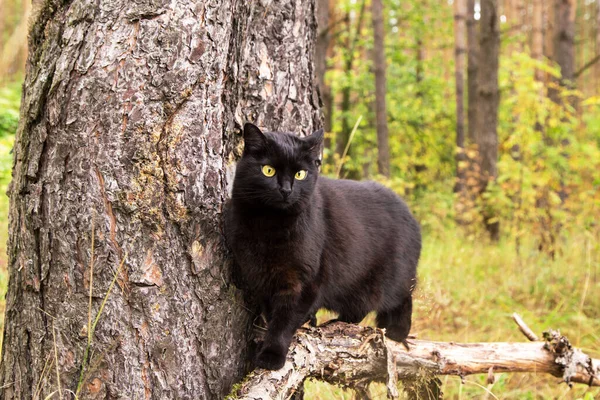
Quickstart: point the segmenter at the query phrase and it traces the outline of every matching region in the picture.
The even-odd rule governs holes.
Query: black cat
[[[319,176],[319,156],[323,135],[322,129],[303,139],[289,133],[263,133],[254,125],[247,123],[244,127],[245,150],[237,166],[231,201],[225,212],[225,237],[235,259],[234,281],[259,303],[268,323],[266,336],[256,356],[256,365],[268,369],[279,369],[284,365],[289,345],[296,330],[322,307],[337,312],[341,321],[358,323],[372,310],[377,310],[377,325],[386,329],[387,337],[404,342],[410,330],[412,309],[412,292],[416,282],[416,270],[421,248],[420,228],[404,202],[390,190],[376,183],[329,179]]]

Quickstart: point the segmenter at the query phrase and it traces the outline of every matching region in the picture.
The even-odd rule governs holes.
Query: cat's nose
[[[288,200],[287,199],[293,190],[290,188],[280,188],[279,190],[281,194],[282,195],[284,200]]]

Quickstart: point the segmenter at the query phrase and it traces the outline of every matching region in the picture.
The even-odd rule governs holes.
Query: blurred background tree
[[[480,235],[482,227],[495,242],[503,235],[518,238],[525,225],[538,236],[539,248],[554,255],[560,245],[558,238],[567,218],[593,216],[598,206],[597,181],[590,176],[599,165],[596,156],[584,167],[576,162],[582,150],[598,156],[598,136],[596,122],[600,57],[598,50],[600,6],[598,1],[536,0],[523,1],[507,0],[450,0],[441,7],[436,1],[383,1],[383,32],[378,32],[380,1],[344,0],[322,0],[319,5],[322,33],[318,72],[328,139],[325,155],[325,172],[355,179],[377,179],[387,183],[414,203],[425,226],[458,222],[471,234]],[[379,82],[386,82],[385,99],[381,99]],[[385,64],[381,60],[381,40],[385,40]],[[374,24],[364,23],[370,12]],[[352,137],[352,129],[360,117],[361,121]],[[389,151],[389,174],[385,166]],[[582,204],[581,195],[589,201]]]
[[[549,323],[576,329],[579,346],[600,349],[600,298],[589,295],[600,289],[600,27],[600,0],[318,0],[316,10],[319,27],[315,59],[315,71],[321,99],[326,134],[323,173],[355,179],[376,179],[405,197],[424,229],[425,245],[420,273],[421,310],[417,310],[415,327],[422,337],[444,340],[504,340],[512,336],[512,323],[501,318],[513,311],[524,311],[534,328],[545,329]],[[0,190],[5,191],[10,179],[12,137],[17,126],[21,83],[26,55],[28,16],[35,7],[30,0],[0,0]],[[528,393],[543,398],[555,393],[543,378],[525,383],[517,377],[499,378],[493,390],[507,398],[521,398]],[[0,204],[0,251],[0,288],[6,286],[5,256],[7,200],[3,195]],[[474,385],[463,388],[457,380],[454,395],[478,398],[484,392]],[[306,391],[318,398],[327,398],[328,390],[318,385]],[[534,389],[522,388],[533,382]]]
[[[27,43],[28,21],[32,6],[31,0],[0,0],[0,83],[18,79],[23,73],[25,62],[27,55]]]

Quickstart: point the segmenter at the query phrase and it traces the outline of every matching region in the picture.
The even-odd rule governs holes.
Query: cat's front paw
[[[287,350],[274,347],[266,346],[259,351],[256,357],[255,363],[257,367],[263,368],[271,370],[277,370],[283,367],[285,363]]]

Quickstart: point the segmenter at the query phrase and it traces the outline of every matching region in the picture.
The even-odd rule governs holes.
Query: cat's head
[[[253,124],[246,123],[243,132],[245,146],[243,154],[237,166],[232,196],[233,200],[255,207],[294,211],[301,211],[308,205],[318,177],[320,161],[319,157],[323,136],[323,130],[316,131],[312,135],[302,138],[290,133],[268,132],[264,133]]]

